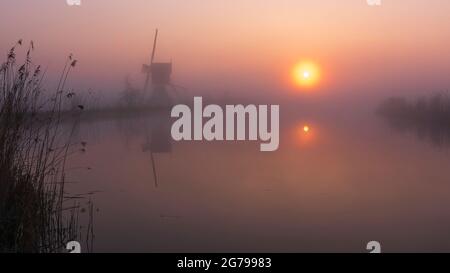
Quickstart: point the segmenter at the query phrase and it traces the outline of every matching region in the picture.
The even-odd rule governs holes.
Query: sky
[[[73,53],[79,62],[68,83],[74,88],[100,90],[107,93],[119,92],[124,87],[124,79],[128,74],[137,87],[143,85],[142,65],[150,60],[154,31],[158,27],[160,34],[155,61],[174,61],[173,82],[189,89],[191,93],[201,92],[218,95],[228,92],[255,95],[263,94],[280,95],[306,93],[312,96],[345,94],[353,96],[395,94],[412,94],[445,90],[450,87],[450,5],[449,0],[383,0],[380,7],[369,6],[365,0],[324,0],[320,1],[302,0],[210,0],[83,0],[80,7],[68,6],[64,0],[0,0],[0,35],[0,51],[5,53],[19,38],[36,43],[35,62],[48,67],[49,83],[62,69],[66,55]],[[291,77],[293,66],[304,60],[312,61],[320,67],[321,79],[317,85],[307,90],[296,85]]]

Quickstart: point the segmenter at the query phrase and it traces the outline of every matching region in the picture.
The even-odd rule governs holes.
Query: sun
[[[293,67],[292,72],[292,78],[295,84],[300,87],[311,87],[315,86],[319,83],[320,79],[320,71],[319,67],[316,63],[309,61],[303,61],[298,63]]]

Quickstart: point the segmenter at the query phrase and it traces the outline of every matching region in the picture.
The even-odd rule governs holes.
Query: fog
[[[77,68],[70,77],[70,86],[79,92],[91,89],[100,91],[107,97],[116,95],[123,90],[125,77],[129,76],[132,82],[141,89],[145,77],[141,72],[142,64],[150,62],[154,30],[159,27],[160,33],[155,61],[173,63],[172,83],[185,87],[192,93],[219,96],[226,92],[242,96],[290,98],[292,94],[304,95],[313,100],[318,98],[357,97],[428,92],[446,90],[450,84],[446,73],[450,70],[449,35],[450,19],[447,15],[450,3],[438,0],[428,1],[410,0],[388,1],[380,7],[370,7],[364,0],[340,1],[262,1],[248,0],[237,3],[226,1],[123,1],[98,0],[85,2],[79,7],[68,6],[64,1],[46,0],[31,4],[25,0],[2,1],[1,8],[8,11],[0,20],[0,51],[5,53],[20,37],[26,42],[33,40],[35,44],[34,61],[48,68],[47,84],[56,81],[67,57],[71,52],[79,62]],[[293,66],[305,59],[313,60],[321,67],[323,78],[313,91],[305,92],[293,84],[290,76]]]

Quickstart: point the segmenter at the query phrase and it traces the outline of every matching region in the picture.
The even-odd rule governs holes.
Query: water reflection
[[[140,142],[141,151],[147,155],[150,160],[150,170],[155,187],[158,187],[158,156],[162,154],[168,154],[172,152],[171,123],[170,116],[166,111],[147,116],[140,116],[132,118],[120,119],[115,120],[118,131],[122,137],[124,145],[132,151],[136,142]]]
[[[383,241],[386,251],[450,250],[450,238],[445,237],[449,226],[450,169],[446,168],[450,162],[450,157],[423,145],[416,145],[381,128],[373,117],[359,123],[338,117],[320,119],[291,116],[280,122],[280,150],[270,153],[261,153],[256,142],[172,142],[170,134],[171,121],[164,114],[81,124],[80,133],[89,144],[87,152],[71,159],[71,166],[89,165],[93,167],[91,172],[71,172],[71,180],[83,181],[70,187],[82,187],[75,192],[101,190],[102,194],[95,196],[95,203],[101,210],[96,216],[96,251],[147,252],[318,252],[365,251],[366,243],[372,240]],[[417,238],[415,246],[410,244],[412,237]]]
[[[165,115],[158,115],[153,121],[153,125],[149,132],[147,131],[145,138],[145,142],[142,146],[142,151],[150,154],[150,158],[151,162],[155,187],[158,187],[158,180],[156,158],[156,154],[160,154],[169,153],[172,151],[171,138],[171,128],[170,119]]]
[[[390,128],[394,130],[403,134],[411,134],[415,135],[418,139],[424,142],[430,143],[436,147],[441,148],[450,147],[450,127],[448,123],[443,124],[440,122],[436,122],[432,120],[413,119],[407,118],[403,118],[392,116],[383,116],[386,122]]]
[[[308,146],[311,146],[317,141],[319,128],[318,128],[317,124],[313,126],[311,122],[306,122],[302,121],[296,123],[298,124],[294,126],[292,130],[292,133],[294,141],[297,145],[302,147],[304,148]]]
[[[395,130],[404,133],[411,133],[416,135],[420,140],[428,142],[438,147],[447,147],[450,143],[450,96],[446,93],[442,94],[438,93],[430,97],[421,97],[415,100],[410,100],[400,97],[394,97],[387,99],[380,104],[377,113],[386,120],[389,126]]]

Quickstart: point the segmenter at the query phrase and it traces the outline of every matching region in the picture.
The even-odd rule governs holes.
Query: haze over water
[[[450,223],[450,194],[449,173],[446,167],[450,162],[448,148],[440,148],[428,142],[422,142],[413,134],[401,135],[373,117],[365,116],[358,121],[339,118],[333,120],[310,117],[302,114],[282,121],[280,150],[270,153],[260,153],[258,143],[184,142],[174,143],[170,138],[170,128],[165,117],[158,116],[91,123],[82,125],[78,134],[89,143],[86,153],[72,157],[69,165],[77,169],[70,173],[70,178],[78,183],[68,187],[73,192],[101,191],[93,196],[99,211],[95,213],[96,251],[191,252],[330,252],[365,252],[366,243],[373,240],[383,241],[383,251],[450,251],[450,241],[447,230]],[[152,156],[156,167],[157,186],[152,168]],[[311,127],[309,133],[302,130],[305,123]]]

